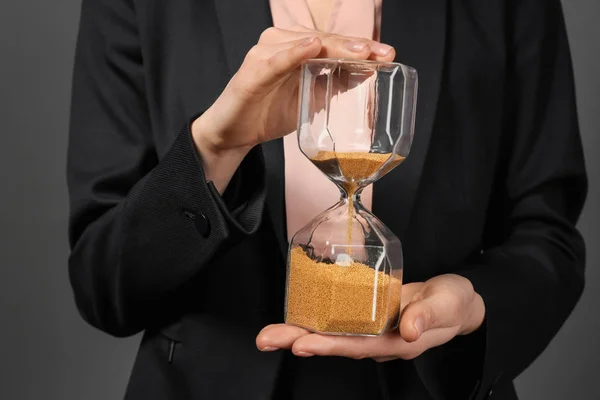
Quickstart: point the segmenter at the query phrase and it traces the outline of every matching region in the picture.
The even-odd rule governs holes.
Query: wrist
[[[205,114],[192,122],[191,131],[192,136],[196,149],[200,156],[202,166],[206,180],[213,182],[218,191],[222,194],[225,190],[235,172],[253,146],[228,147],[221,145],[219,140],[213,139],[219,137],[214,127],[215,125],[210,123],[208,118]]]
[[[195,144],[198,150],[201,154],[205,154],[221,158],[230,158],[242,154],[242,158],[254,147],[250,145],[238,146],[232,145],[225,140],[224,128],[219,125],[212,116],[210,107],[205,113],[192,122],[191,129],[191,133]]]

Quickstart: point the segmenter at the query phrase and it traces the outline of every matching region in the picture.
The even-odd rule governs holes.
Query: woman
[[[71,203],[69,272],[78,308],[88,323],[116,337],[145,332],[127,391],[127,399],[498,399],[517,399],[512,380],[540,354],[577,304],[584,285],[584,244],[575,227],[586,195],[586,178],[576,117],[572,70],[559,0],[427,1],[387,0],[383,1],[201,0],[84,0],[75,64],[68,172]],[[418,68],[420,84],[415,139],[408,161],[376,184],[367,199],[375,214],[402,239],[405,250],[405,280],[400,330],[378,338],[326,337],[282,324],[286,240],[303,221],[297,214],[301,204],[331,204],[331,199],[311,193],[301,165],[294,162],[288,134],[295,128],[298,67],[303,60],[319,57],[395,60]]]

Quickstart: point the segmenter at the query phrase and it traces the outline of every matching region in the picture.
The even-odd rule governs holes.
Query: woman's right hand
[[[315,58],[335,58],[368,59],[383,61],[392,61],[395,56],[394,49],[390,46],[369,40],[323,33],[299,26],[289,30],[270,28],[263,32],[258,43],[248,53],[242,65],[213,105],[192,124],[192,136],[197,147],[202,156],[207,179],[212,180],[219,191],[223,191],[242,160],[251,148],[261,143],[284,136],[294,130],[297,120],[299,77],[299,67],[304,60]]]

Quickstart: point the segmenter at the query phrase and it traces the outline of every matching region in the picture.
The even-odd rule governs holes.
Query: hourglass
[[[298,144],[303,154],[340,189],[340,201],[316,217],[293,236],[289,246],[286,288],[285,322],[318,333],[340,335],[377,336],[398,327],[403,266],[403,256],[401,242],[379,219],[363,207],[360,196],[363,189],[383,176],[404,161],[408,155],[413,137],[417,87],[417,73],[415,69],[398,63],[328,59],[307,60],[301,67],[299,105]]]

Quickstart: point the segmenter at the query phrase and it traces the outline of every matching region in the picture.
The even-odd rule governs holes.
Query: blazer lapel
[[[383,2],[381,41],[395,47],[397,61],[416,68],[419,76],[416,115],[415,133],[410,153],[405,162],[379,181],[374,184],[373,212],[402,240],[408,225],[418,188],[431,136],[441,82],[444,56],[446,21],[446,0],[388,0]]]
[[[231,77],[238,70],[250,48],[256,44],[261,33],[273,24],[268,0],[214,0],[219,22],[222,28],[223,43],[229,71]],[[266,168],[267,178],[267,208],[282,255],[286,258],[288,249],[285,221],[284,176],[283,144],[282,140],[278,139],[262,145]]]
[[[382,42],[395,46],[398,61],[416,68],[419,76],[419,86],[417,104],[415,133],[410,153],[406,161],[379,181],[374,184],[373,212],[403,241],[409,223],[426,158],[436,113],[436,109],[442,78],[444,60],[446,24],[446,0],[384,0],[382,15]],[[418,374],[432,396],[438,400],[444,399],[443,395],[428,362],[424,356],[414,360]]]

